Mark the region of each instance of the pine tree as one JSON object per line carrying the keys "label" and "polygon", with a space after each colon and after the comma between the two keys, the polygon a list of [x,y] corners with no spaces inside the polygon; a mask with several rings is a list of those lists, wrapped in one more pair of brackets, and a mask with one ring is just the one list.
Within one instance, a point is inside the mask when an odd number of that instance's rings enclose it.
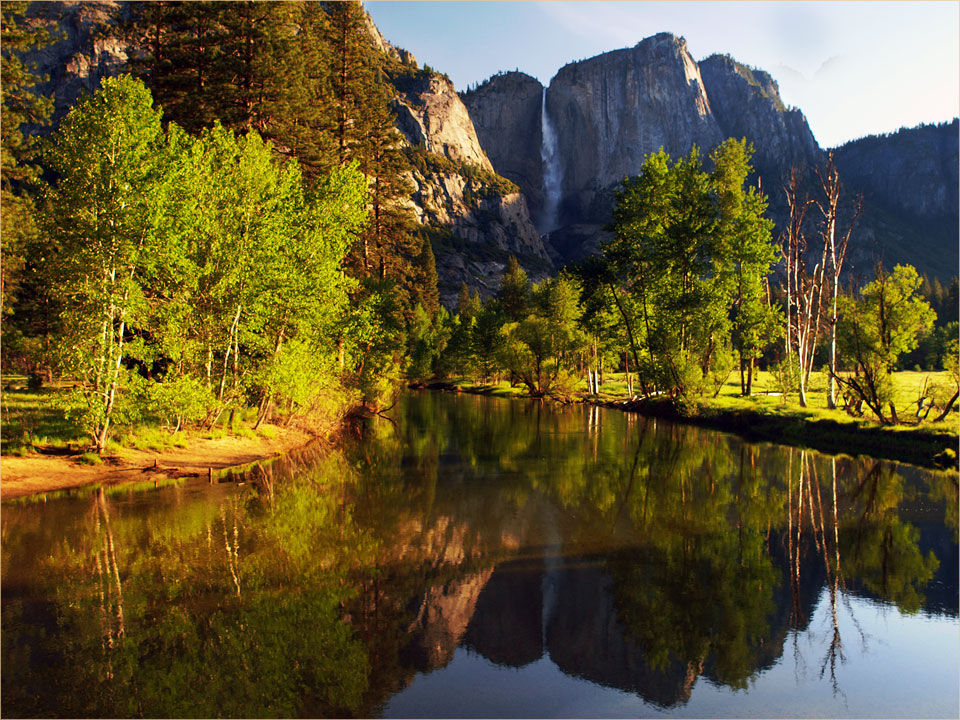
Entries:
{"label": "pine tree", "polygon": [[438,279],[435,257],[429,237],[424,233],[420,250],[417,257],[418,281],[418,299],[432,319],[439,309],[439,302]]}
{"label": "pine tree", "polygon": [[20,128],[25,124],[39,124],[48,120],[52,107],[52,101],[35,93],[32,88],[42,79],[19,58],[18,52],[46,45],[52,40],[46,28],[30,28],[25,24],[26,2],[4,2],[0,24],[0,44],[2,48],[2,86],[0,92],[2,115],[0,126],[0,170],[2,174],[2,262],[0,266],[0,317],[10,312],[9,300],[16,288],[29,246],[36,236],[34,197],[38,180],[37,168],[33,163],[36,154],[36,142]]}
{"label": "pine tree", "polygon": [[220,70],[222,46],[228,36],[222,21],[226,11],[236,4],[198,1],[186,3],[168,2],[131,2],[129,19],[117,24],[117,31],[129,42],[144,49],[142,53],[132,56],[128,62],[129,69],[147,83],[156,102],[164,108],[165,120],[174,122],[193,133],[213,125],[216,120],[227,121],[226,109],[222,106],[225,80]]}
{"label": "pine tree", "polygon": [[525,271],[519,264],[515,256],[511,255],[508,260],[501,282],[498,298],[500,306],[509,322],[518,322],[526,316],[530,300],[531,290],[531,284]]}
{"label": "pine tree", "polygon": [[284,110],[274,114],[271,127],[264,132],[273,139],[279,150],[297,158],[308,181],[327,174],[340,165],[333,130],[335,125],[331,76],[332,58],[328,40],[329,17],[322,3],[313,2],[285,3],[295,15],[298,30],[294,39],[285,72],[287,87]]}
{"label": "pine tree", "polygon": [[330,67],[331,103],[334,114],[334,124],[332,128],[338,160],[342,164],[357,156],[356,148],[360,143],[362,132],[359,120],[364,104],[365,90],[373,83],[372,50],[366,33],[362,7],[356,1],[330,3],[327,8],[328,17],[326,42],[330,50]]}

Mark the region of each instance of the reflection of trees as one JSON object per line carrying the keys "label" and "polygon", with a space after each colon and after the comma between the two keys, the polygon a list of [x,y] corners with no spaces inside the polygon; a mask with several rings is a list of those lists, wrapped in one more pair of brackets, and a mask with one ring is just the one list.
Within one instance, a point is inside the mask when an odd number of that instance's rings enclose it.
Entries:
{"label": "reflection of trees", "polygon": [[112,679],[112,672],[109,662],[109,652],[124,635],[124,623],[123,594],[113,537],[110,525],[109,508],[101,487],[94,494],[95,501],[92,510],[94,518],[94,564],[96,569],[101,628],[102,650],[107,657],[106,676]]}
{"label": "reflection of trees", "polygon": [[[819,563],[825,576],[824,582],[830,607],[832,628],[820,668],[821,678],[828,672],[834,692],[840,692],[836,671],[845,659],[839,617],[839,604],[844,603],[854,625],[859,629],[849,598],[850,593],[860,590],[896,605],[901,612],[915,612],[924,604],[923,592],[939,563],[932,552],[922,553],[919,546],[919,530],[902,520],[902,504],[910,495],[895,465],[874,461],[859,462],[820,457],[812,453],[791,450],[787,478],[787,519],[786,540],[792,603],[790,619],[795,657],[799,659],[798,636],[807,621],[801,600],[803,581],[800,570]],[[815,556],[804,561],[803,554],[811,551]]]}
{"label": "reflection of trees", "polygon": [[[481,499],[493,493],[500,501],[493,515],[512,511],[501,500],[509,496],[518,508],[529,507],[533,494],[540,493],[562,510],[559,521],[566,552],[612,552],[608,566],[618,614],[628,633],[643,647],[647,661],[658,668],[679,661],[695,675],[701,671],[734,687],[743,687],[753,672],[775,660],[776,634],[805,628],[819,582],[825,583],[834,628],[826,648],[824,670],[834,673],[843,653],[839,613],[850,584],[863,585],[859,577],[866,569],[844,542],[849,527],[860,522],[848,497],[853,482],[874,467],[855,460],[838,461],[789,448],[757,448],[723,435],[650,419],[577,407],[554,408],[482,398],[415,397],[412,422],[400,424],[404,448],[384,464],[396,468],[405,462],[406,487],[390,497],[407,496],[406,507],[418,505],[419,487],[430,487],[432,507],[454,508],[452,514],[482,526]],[[466,460],[458,477],[445,476],[446,488],[415,477],[422,467],[435,467],[423,457],[435,452],[441,466],[446,453],[462,453]],[[787,558],[790,611],[784,611],[785,626],[771,627],[780,618],[777,567],[767,548],[782,537]],[[918,549],[916,535],[893,535],[905,555],[887,554],[903,577],[911,576],[910,564],[901,562]],[[899,508],[906,495],[894,492],[887,523],[900,522]],[[921,591],[930,575],[916,571],[906,584]],[[889,582],[881,597],[893,603],[902,598]],[[624,545],[639,549],[619,553]],[[474,635],[471,645],[484,647]]]}
{"label": "reflection of trees", "polygon": [[[243,490],[204,501],[179,504],[180,488],[165,494],[171,503],[146,513],[127,512],[100,489],[91,496],[91,508],[80,526],[67,531],[73,541],[52,546],[33,556],[32,572],[50,579],[55,604],[45,633],[34,636],[16,668],[4,663],[4,696],[7,712],[77,716],[286,716],[300,714],[348,714],[358,706],[367,687],[366,656],[350,627],[342,621],[340,605],[350,593],[339,581],[348,567],[364,563],[356,549],[364,544],[349,519],[340,528],[337,499],[326,492],[335,469],[328,466],[294,484],[275,485],[272,494]],[[3,610],[4,635],[32,613],[28,599],[5,602]],[[29,679],[40,673],[46,678],[45,688],[33,688]],[[271,484],[266,469],[258,488]],[[20,685],[27,689],[8,694],[7,689]],[[343,532],[350,550],[338,544]]]}
{"label": "reflection of trees", "polygon": [[773,499],[765,493],[746,447],[735,457],[720,443],[706,444],[683,460],[672,456],[674,472],[667,482],[649,481],[635,504],[636,517],[646,524],[645,545],[629,554],[629,561],[610,564],[620,621],[643,648],[648,662],[655,668],[662,668],[677,660],[698,675],[707,664],[714,679],[740,689],[757,666],[762,647],[769,634],[769,622],[777,576],[765,549],[766,526],[764,510]]}
{"label": "reflection of trees", "polygon": [[891,464],[875,462],[870,469],[862,474],[848,491],[851,507],[849,513],[851,519],[840,531],[839,538],[848,574],[869,593],[894,604],[903,612],[917,612],[924,604],[923,588],[928,584],[940,563],[931,550],[924,556],[919,547],[920,534],[916,527],[902,520],[899,508],[905,496],[904,479]]}

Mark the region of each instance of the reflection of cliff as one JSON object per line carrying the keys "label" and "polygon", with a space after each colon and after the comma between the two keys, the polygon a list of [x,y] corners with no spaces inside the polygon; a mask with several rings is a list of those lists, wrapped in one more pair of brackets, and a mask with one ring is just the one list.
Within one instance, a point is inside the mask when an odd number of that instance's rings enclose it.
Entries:
{"label": "reflection of cliff", "polygon": [[546,643],[550,657],[563,672],[607,686],[636,693],[647,702],[663,707],[667,707],[687,702],[697,675],[695,669],[685,667],[672,658],[663,669],[655,669],[646,662],[642,649],[623,632],[611,594],[612,579],[598,565],[573,559],[563,569],[554,580],[557,589],[555,605],[546,625]]}
{"label": "reflection of cliff", "polygon": [[497,567],[481,593],[463,643],[498,665],[519,667],[538,660],[543,654],[542,631],[542,613],[543,601],[542,584],[543,562],[539,559],[521,561],[509,561]]}
{"label": "reflection of cliff", "polygon": [[[388,468],[387,476],[358,489],[354,516],[378,538],[378,563],[366,596],[380,599],[351,618],[364,624],[364,638],[371,643],[371,686],[382,701],[421,674],[450,665],[458,644],[505,668],[521,668],[546,658],[566,675],[633,694],[660,709],[687,703],[699,675],[718,686],[745,689],[758,674],[789,658],[808,630],[817,604],[864,592],[857,575],[884,567],[872,555],[857,559],[854,540],[873,548],[875,534],[893,532],[898,544],[884,558],[922,558],[933,548],[944,566],[957,552],[947,530],[920,533],[920,544],[896,521],[905,490],[895,474],[873,472],[873,464],[837,462],[804,451],[776,450],[762,456],[731,441],[705,443],[698,430],[660,424],[636,435],[637,453],[624,452],[622,437],[633,432],[623,415],[604,416],[605,432],[592,434],[580,409],[553,409],[474,396],[453,398],[424,393],[407,399],[406,445],[392,446],[372,467]],[[908,585],[927,578],[909,568],[898,571]],[[835,466],[839,480],[837,518],[830,479]],[[956,572],[936,577],[946,586],[956,587]],[[833,575],[839,557],[841,576]]]}
{"label": "reflection of cliff", "polygon": [[478,599],[493,571],[491,568],[461,579],[430,588],[424,595],[418,607],[416,617],[407,629],[407,633],[413,636],[411,642],[401,650],[401,662],[404,666],[420,671],[428,671],[448,665],[474,614]]}
{"label": "reflection of cliff", "polygon": [[[672,653],[662,668],[653,668],[640,643],[628,635],[614,602],[616,579],[608,572],[614,565],[635,564],[637,549],[626,554],[596,559],[571,558],[545,578],[545,563],[540,559],[515,560],[498,565],[483,588],[462,643],[496,664],[518,668],[539,659],[545,651],[562,672],[602,685],[634,693],[647,702],[664,708],[686,703],[699,674],[724,684],[716,669],[712,652],[700,663],[683,663]],[[767,549],[781,579],[772,592],[775,606],[768,616],[769,629],[757,646],[750,665],[743,670],[748,677],[774,665],[782,655],[790,631],[806,629],[824,585],[825,573],[812,541],[803,540],[798,583],[790,583],[791,567],[778,539],[772,539]],[[712,627],[686,628],[694,635],[712,635]],[[552,585],[552,604],[546,607],[543,585]],[[682,603],[682,598],[673,598],[670,602]],[[680,638],[685,629],[677,628]],[[691,607],[690,618],[696,616]]]}
{"label": "reflection of cliff", "polygon": [[[612,580],[596,563],[574,559],[548,573],[542,558],[508,562],[498,566],[481,593],[463,643],[496,664],[519,667],[538,660],[546,649],[550,658],[564,673],[606,686],[635,693],[648,702],[665,708],[688,701],[697,673],[672,660],[664,670],[653,669],[646,661],[639,646],[625,635],[618,620],[611,593]],[[544,584],[552,585],[550,606],[545,605]]]}

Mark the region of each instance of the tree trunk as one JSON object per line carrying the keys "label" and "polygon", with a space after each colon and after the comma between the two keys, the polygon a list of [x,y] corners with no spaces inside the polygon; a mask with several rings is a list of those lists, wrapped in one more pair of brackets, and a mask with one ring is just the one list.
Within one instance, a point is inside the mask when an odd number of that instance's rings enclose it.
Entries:
{"label": "tree trunk", "polygon": [[943,421],[947,416],[960,395],[960,388],[951,398],[946,404],[944,408],[942,413],[936,418],[934,420],[935,423]]}
{"label": "tree trunk", "polygon": [[738,348],[739,364],[739,369],[741,392],[741,397],[749,394],[746,389],[744,366],[744,359],[743,355],[742,346]]}

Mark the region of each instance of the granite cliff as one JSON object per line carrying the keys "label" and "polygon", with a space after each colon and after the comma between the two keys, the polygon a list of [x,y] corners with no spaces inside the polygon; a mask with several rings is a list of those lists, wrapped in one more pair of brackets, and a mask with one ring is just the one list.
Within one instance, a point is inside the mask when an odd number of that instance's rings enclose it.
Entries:
{"label": "granite cliff", "polygon": [[694,143],[704,149],[716,146],[724,137],[712,113],[698,67],[689,53],[684,40],[668,34],[660,34],[640,42],[633,48],[615,51],[563,67],[552,80],[546,92],[547,113],[555,126],[562,173],[560,212],[560,225],[575,222],[607,222],[610,205],[609,190],[626,177],[636,173],[646,154],[663,147],[672,154],[686,153]]}
{"label": "granite cliff", "polygon": [[787,108],[780,97],[778,85],[768,73],[748,67],[727,56],[713,55],[698,63],[714,115],[725,137],[748,138],[755,148],[753,163],[755,170],[761,181],[766,179],[769,192],[780,184],[785,171],[792,167],[809,170],[823,162],[823,153],[813,135],[802,112],[795,108]]}
{"label": "granite cliff", "polygon": [[[754,145],[754,175],[770,199],[769,215],[782,228],[787,212],[782,187],[792,168],[800,168],[807,193],[817,193],[815,170],[827,160],[801,111],[783,104],[777,83],[769,74],[718,54],[696,63],[683,39],[663,32],[629,47],[562,67],[545,90],[538,80],[518,72],[496,75],[462,97],[495,170],[520,186],[541,232],[548,233],[547,249],[558,265],[589,255],[607,236],[603,228],[610,220],[616,186],[624,177],[639,172],[645,155],[662,147],[674,157],[686,154],[695,143],[705,155],[726,137],[745,138]],[[913,263],[922,272],[948,279],[957,271],[958,197],[957,125],[901,131],[890,136],[864,138],[836,150],[848,216],[856,193],[864,194],[864,211],[851,242],[850,269],[868,275],[875,260]],[[544,159],[544,120],[553,125],[560,174],[557,222],[545,223],[544,210],[548,193]]]}
{"label": "granite cliff", "polygon": [[476,90],[462,93],[460,97],[468,110],[483,148],[498,172],[518,185],[522,190],[532,215],[539,227],[541,223],[540,214],[543,208],[543,172],[541,151],[542,137],[541,115],[543,87],[538,80],[521,72],[510,72],[494,76]]}
{"label": "granite cliff", "polygon": [[534,277],[543,277],[552,267],[541,238],[530,218],[526,199],[515,184],[497,174],[478,137],[469,113],[448,78],[436,73],[421,71],[396,83],[397,95],[394,104],[398,127],[404,136],[414,190],[410,199],[410,205],[419,223],[430,230],[437,262],[441,300],[448,307],[454,307],[461,282],[478,289],[484,298],[494,294],[507,259],[513,253]]}
{"label": "granite cliff", "polygon": [[799,110],[785,108],[772,77],[723,56],[713,56],[699,64],[692,58],[685,40],[663,32],[629,47],[562,67],[545,91],[537,80],[516,72],[497,76],[462,96],[496,170],[522,187],[540,229],[547,230],[540,216],[546,194],[541,147],[544,136],[541,127],[545,115],[555,128],[560,180],[556,229],[549,234],[549,246],[558,262],[575,260],[593,251],[606,236],[603,226],[609,222],[616,186],[627,176],[637,174],[646,155],[662,147],[674,157],[686,154],[694,144],[707,154],[726,137],[746,137],[754,144],[756,173],[777,188],[791,166],[814,167],[824,156]]}

